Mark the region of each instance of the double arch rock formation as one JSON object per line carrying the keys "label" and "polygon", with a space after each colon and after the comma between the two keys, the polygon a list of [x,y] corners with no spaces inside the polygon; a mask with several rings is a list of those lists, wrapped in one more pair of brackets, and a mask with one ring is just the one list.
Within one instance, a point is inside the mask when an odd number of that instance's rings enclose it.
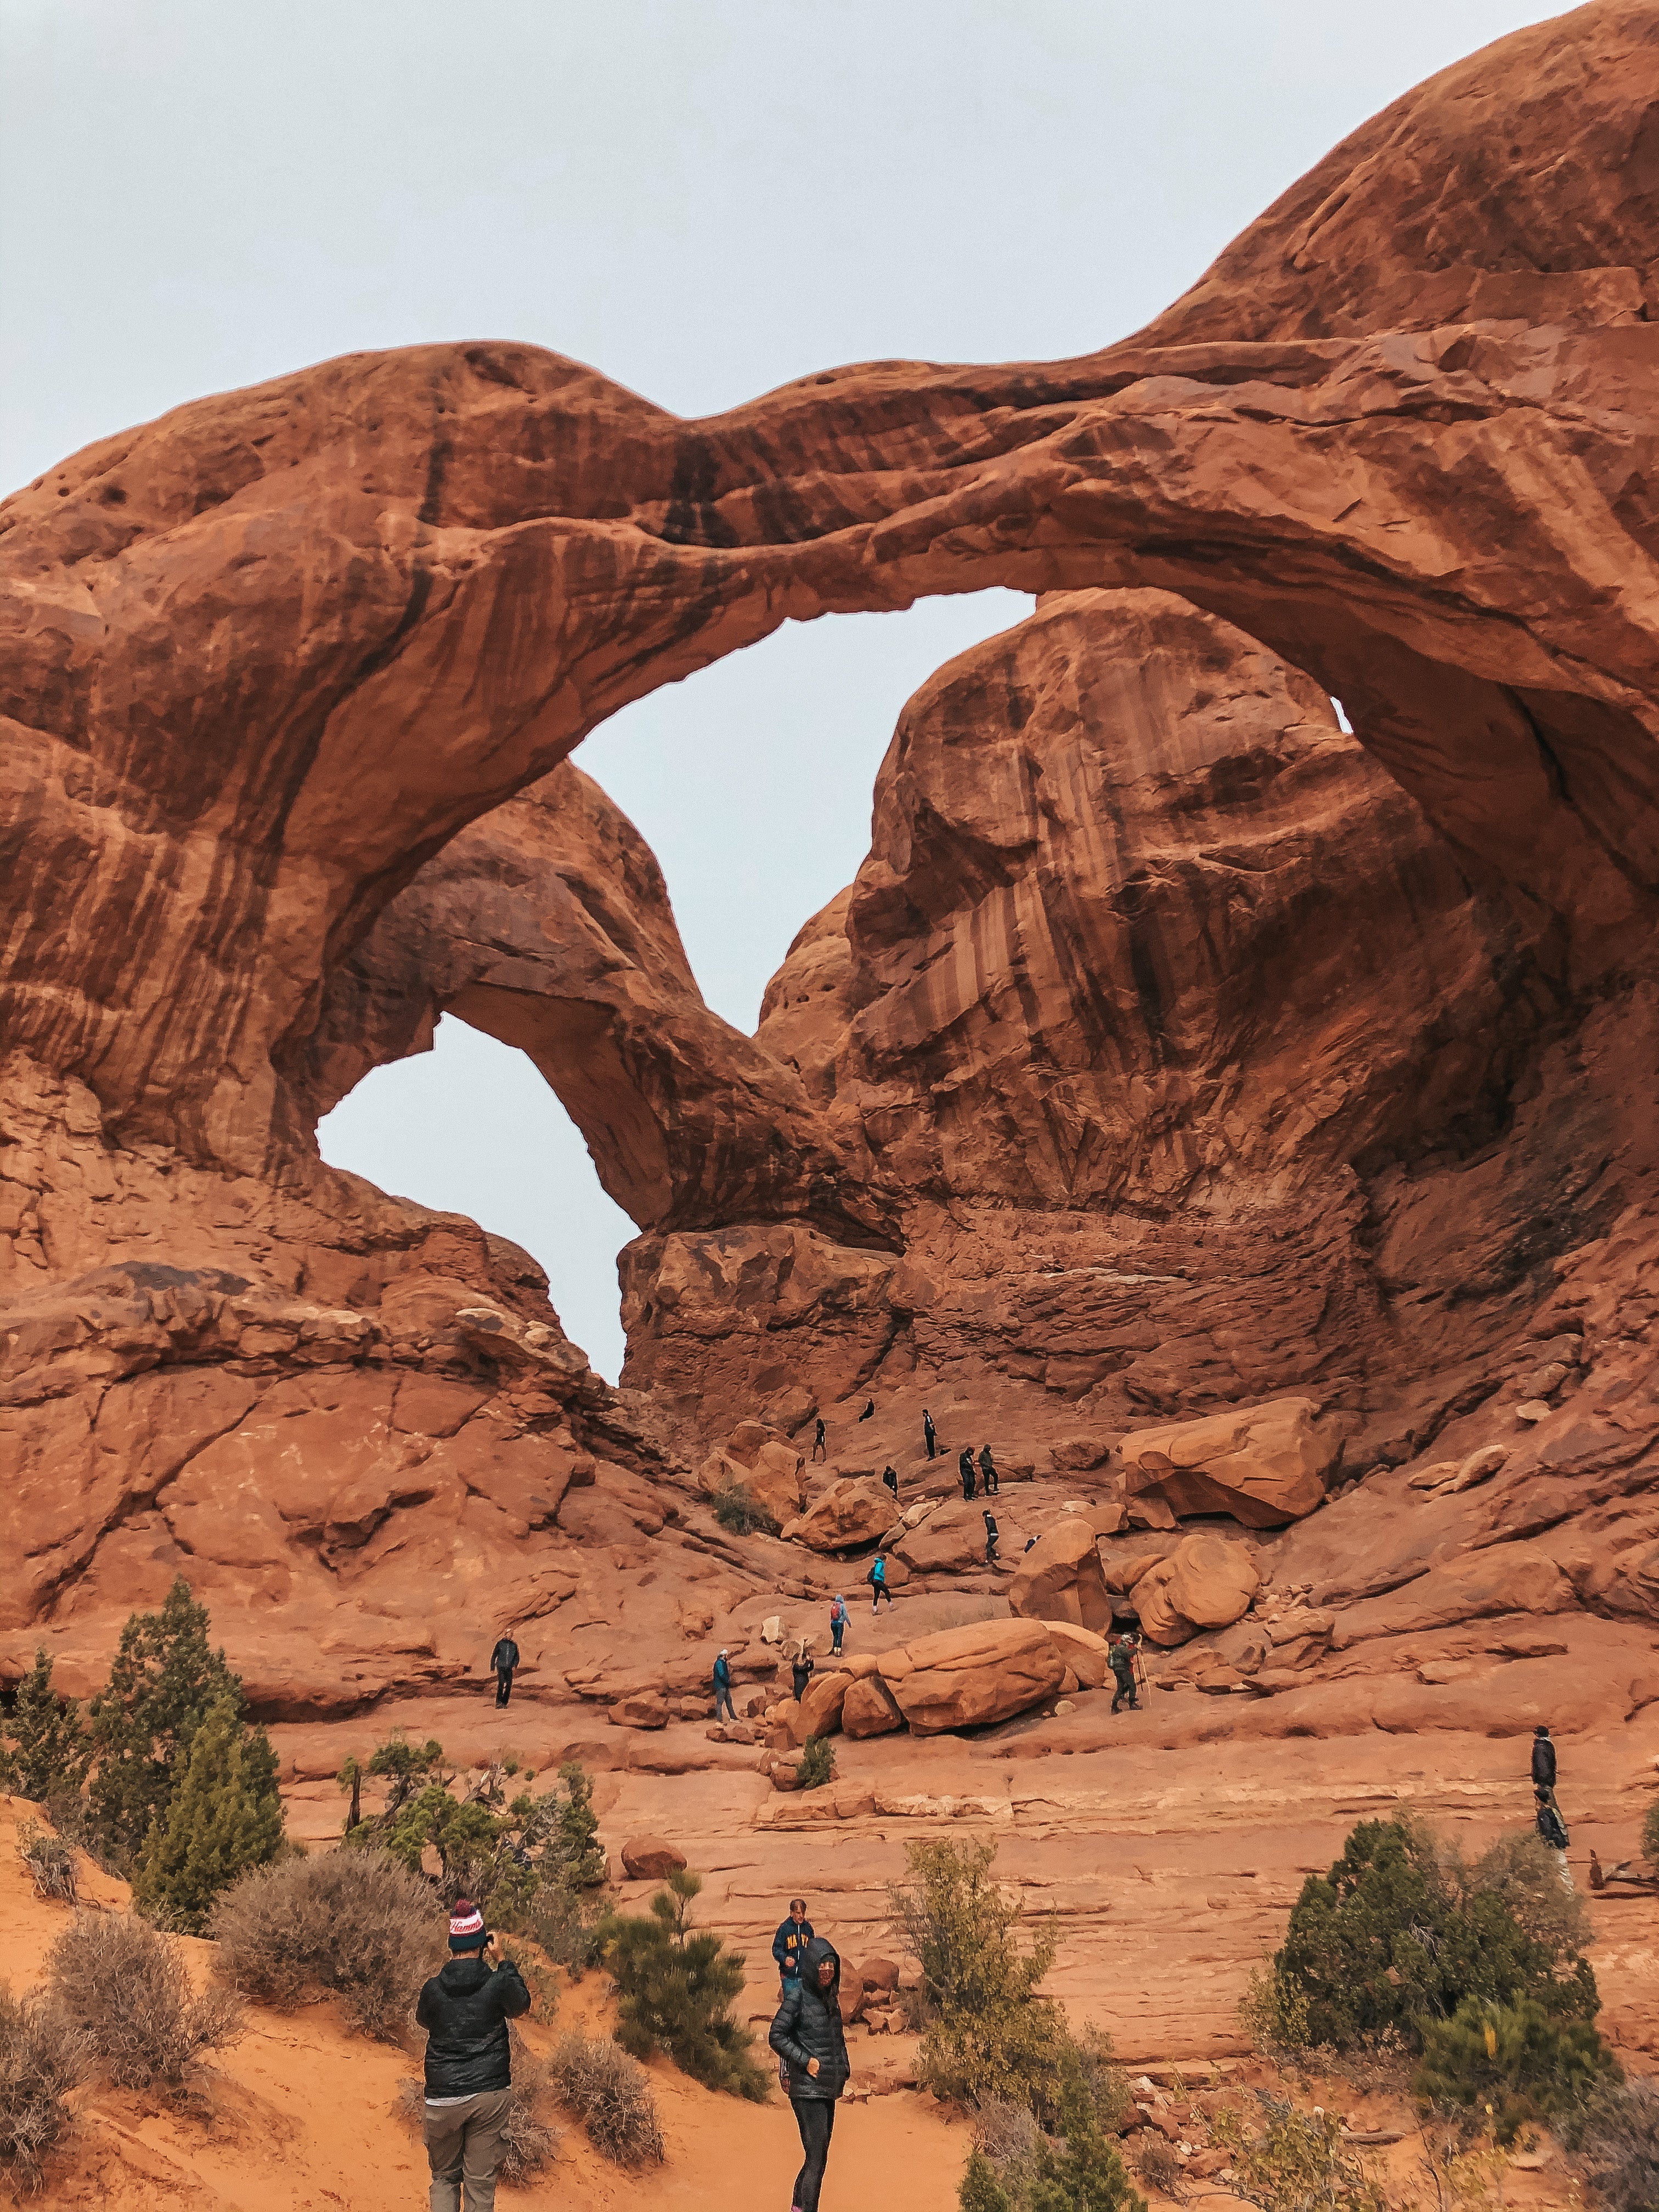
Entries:
{"label": "double arch rock formation", "polygon": [[[885,362],[808,378],[720,417],[686,422],[556,355],[499,343],[354,356],[181,409],[70,459],[0,507],[0,868],[5,886],[2,1419],[21,1476],[6,1501],[26,1574],[3,1626],[18,1639],[80,1620],[84,1648],[183,1558],[220,1584],[253,1674],[312,1600],[367,1571],[405,1629],[444,1561],[545,1529],[637,1547],[669,1523],[665,1473],[691,1431],[920,1374],[985,1377],[1028,1428],[1166,1415],[1318,1382],[1361,1455],[1425,1437],[1492,1388],[1493,1359],[1555,1260],[1647,1189],[1659,817],[1654,217],[1659,213],[1659,27],[1648,7],[1601,3],[1510,38],[1406,96],[1335,149],[1145,332],[1075,362],[975,368]],[[999,584],[1039,596],[1033,619],[943,671],[908,709],[878,789],[875,847],[850,892],[801,933],[750,1041],[702,1006],[649,852],[568,756],[606,715],[792,620]],[[421,1046],[446,1006],[532,1053],[643,1233],[623,1260],[631,1389],[617,1399],[565,1343],[525,1255],[321,1167],[314,1121],[369,1066]],[[459,1616],[416,1648],[361,1615],[346,1638],[357,1694],[462,1666]],[[580,1561],[519,1592],[520,1619],[555,1603]]]}

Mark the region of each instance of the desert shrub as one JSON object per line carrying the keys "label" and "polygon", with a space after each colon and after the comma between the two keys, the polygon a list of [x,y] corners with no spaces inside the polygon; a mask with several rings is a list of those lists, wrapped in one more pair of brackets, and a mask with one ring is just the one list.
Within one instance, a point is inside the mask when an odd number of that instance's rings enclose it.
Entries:
{"label": "desert shrub", "polygon": [[196,1996],[179,1944],[137,1916],[82,1911],[54,1945],[47,1959],[47,1986],[52,2008],[85,2037],[88,2049],[112,2082],[123,2087],[178,2092],[189,2086],[190,2071],[203,2052],[234,2043],[242,2032],[241,2006],[234,1994],[220,1988]]}
{"label": "desert shrub", "polygon": [[1594,1977],[1566,1914],[1538,1890],[1528,1855],[1517,1852],[1467,1869],[1414,1824],[1396,1820],[1359,1823],[1327,1876],[1309,1876],[1291,1916],[1285,1943],[1273,1957],[1261,2008],[1299,2023],[1307,2043],[1345,2051],[1390,2034],[1418,2051],[1428,2021],[1449,2018],[1468,1996],[1504,2006],[1528,1997],[1554,2019],[1592,2020],[1599,2002]]}
{"label": "desert shrub", "polygon": [[805,1740],[797,1769],[799,1787],[803,1790],[810,1790],[825,1786],[834,1778],[836,1771],[833,1747],[827,1738],[810,1736]]}
{"label": "desert shrub", "polygon": [[1659,1875],[1659,1796],[1656,1797],[1650,1805],[1644,1816],[1640,1833],[1640,1850],[1656,1873]]}
{"label": "desert shrub", "polygon": [[[343,1840],[353,1850],[379,1850],[417,1873],[428,1848],[436,1851],[441,1866],[437,1886],[447,1905],[465,1895],[477,1902],[493,1925],[528,1931],[535,1922],[538,1896],[546,1885],[589,1888],[605,1878],[588,1777],[573,1762],[561,1769],[561,1788],[536,1797],[523,1787],[508,1801],[508,1786],[534,1778],[511,1759],[484,1768],[459,1797],[453,1791],[459,1775],[447,1771],[442,1747],[434,1739],[416,1748],[395,1734],[370,1759],[366,1772],[389,1784],[386,1810],[349,1826]],[[340,1771],[339,1784],[356,1793],[364,1770],[350,1759]]]}
{"label": "desert shrub", "polygon": [[907,1882],[889,1889],[890,1909],[899,1939],[921,1964],[924,2032],[917,2062],[919,2080],[941,2098],[968,2106],[991,2100],[1023,2106],[1046,2125],[1058,2122],[1060,2091],[1073,2060],[1073,2048],[1061,2012],[1036,1991],[1054,1962],[1057,1943],[1052,1923],[1021,1949],[1022,1905],[1006,1897],[992,1877],[995,1845],[927,1842],[906,1846]]}
{"label": "desert shrub", "polygon": [[1479,2106],[1489,2116],[1498,2143],[1508,2146],[1526,2122],[1544,2121],[1577,2104],[1603,2079],[1618,2074],[1611,2053],[1594,2027],[1585,2021],[1554,2019],[1528,1998],[1511,2007],[1494,2006],[1469,1997],[1449,2021],[1431,2022],[1425,2031],[1422,2059],[1412,2082],[1419,2100],[1444,2112]]}
{"label": "desert shrub", "polygon": [[1635,2076],[1619,2081],[1609,2076],[1598,2083],[1560,2129],[1574,2154],[1574,2165],[1595,2192],[1595,2202],[1607,2212],[1652,2212],[1659,2204],[1659,2087],[1650,2080]]}
{"label": "desert shrub", "polygon": [[553,1964],[565,1966],[574,1981],[601,1962],[605,1941],[605,1914],[591,1902],[592,1893],[578,1890],[562,1875],[540,1881],[523,1928]]}
{"label": "desert shrub", "polygon": [[74,1700],[59,1698],[52,1689],[52,1662],[43,1649],[37,1649],[32,1669],[19,1680],[12,1711],[0,1715],[0,1790],[42,1803],[63,1791],[77,1796],[86,1780],[91,1750]]}
{"label": "desert shrub", "polygon": [[75,1903],[78,1900],[75,1850],[60,1837],[43,1831],[35,1823],[24,1821],[18,1827],[17,1854],[29,1871],[37,1897]]}
{"label": "desert shrub", "polygon": [[580,2121],[595,2148],[615,2162],[628,2166],[664,2161],[665,2151],[654,2100],[647,2073],[613,2041],[591,2039],[572,2031],[560,2037],[548,2061],[548,2079],[561,2100]]}
{"label": "desert shrub", "polygon": [[91,2057],[85,2037],[39,1993],[17,2001],[0,1982],[0,2166],[16,2186],[32,2191],[43,2185],[42,2159],[68,2124],[64,2098],[90,2070]]}
{"label": "desert shrub", "polygon": [[230,1698],[222,1698],[211,1708],[192,1737],[187,1761],[173,1792],[165,1820],[152,1824],[135,1871],[132,1896],[137,1908],[160,1923],[191,1935],[203,1932],[214,1899],[252,1868],[268,1864],[277,1856],[283,1843],[283,1809],[277,1785],[276,1759],[265,1731],[244,1726]]}
{"label": "desert shrub", "polygon": [[1341,2143],[1342,2123],[1336,2114],[1316,2111],[1309,2114],[1265,2091],[1255,2092],[1264,2122],[1259,2131],[1249,2131],[1236,2112],[1218,2112],[1212,2122],[1212,2139],[1231,2154],[1234,2172],[1232,2193],[1273,2212],[1384,2212],[1387,2203],[1362,2159]]}
{"label": "desert shrub", "polygon": [[[547,2116],[544,2108],[553,2087],[550,2066],[536,2057],[510,2023],[511,2084],[503,2130],[505,2153],[497,2177],[509,2186],[524,2187],[556,2159],[562,2137]],[[395,2113],[414,2133],[423,2133],[425,2110],[424,2080],[414,2076],[400,2082]]]}
{"label": "desert shrub", "polygon": [[775,1536],[781,1533],[781,1525],[745,1485],[733,1482],[720,1490],[714,1496],[712,1507],[720,1527],[744,1537],[757,1532]]}
{"label": "desert shrub", "polygon": [[690,1906],[702,1887],[700,1875],[676,1869],[644,1916],[614,1916],[605,1925],[605,1954],[620,1996],[615,2039],[635,2058],[644,2059],[662,2049],[689,2075],[705,2086],[762,2102],[769,2093],[769,2073],[750,2057],[754,2038],[733,2017],[729,2008],[744,1987],[744,1958],[727,1951],[721,1937],[690,1927]]}
{"label": "desert shrub", "polygon": [[1146,2186],[1170,2197],[1176,2196],[1182,2185],[1182,2169],[1173,2146],[1157,2129],[1144,2129],[1136,2132],[1129,2154],[1135,2173]]}
{"label": "desert shrub", "polygon": [[1068,2094],[1059,2139],[1045,2135],[1023,2108],[999,2104],[983,2112],[958,2194],[961,2212],[1146,2212],[1145,2202],[1133,2189],[1116,2148],[1109,2142],[1089,2099]]}
{"label": "desert shrub", "polygon": [[244,1708],[242,1685],[208,1642],[209,1615],[179,1577],[157,1613],[132,1613],[125,1626],[108,1680],[90,1701],[89,1729],[94,1766],[90,1791],[90,1814],[104,1853],[124,1873],[134,1867],[153,1824],[164,1821],[176,1781],[184,1775],[196,1732],[214,1705],[228,1698],[240,1719]]}
{"label": "desert shrub", "polygon": [[1559,1959],[1583,1953],[1595,1939],[1585,1898],[1563,1884],[1557,1858],[1534,1828],[1502,1837],[1470,1868],[1455,1850],[1442,1850],[1440,1863],[1453,1895],[1461,1903],[1486,1892],[1498,1896],[1527,1936]]}
{"label": "desert shrub", "polygon": [[252,1872],[216,1901],[210,1916],[210,1930],[218,1944],[216,1974],[239,1991],[286,2007],[325,1993],[338,1994],[357,2026],[369,2035],[391,2039],[406,2021],[422,1984],[447,1957],[445,1921],[430,1884],[379,1851],[339,1851],[281,1862]]}

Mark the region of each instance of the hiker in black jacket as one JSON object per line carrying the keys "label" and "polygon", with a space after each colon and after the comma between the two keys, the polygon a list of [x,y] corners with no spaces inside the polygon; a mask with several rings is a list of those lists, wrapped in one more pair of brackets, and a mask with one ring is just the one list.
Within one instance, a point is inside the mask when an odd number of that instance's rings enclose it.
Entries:
{"label": "hiker in black jacket", "polygon": [[519,1648],[510,1634],[504,1634],[498,1641],[492,1654],[491,1665],[496,1675],[496,1707],[501,1708],[508,1705],[511,1692],[513,1673],[519,1664],[520,1656]]}
{"label": "hiker in black jacket", "polygon": [[465,2212],[493,2212],[497,2173],[507,2150],[506,2134],[511,2101],[510,2045],[507,2022],[528,2010],[532,1997],[514,1964],[506,1960],[493,1970],[484,1961],[484,1952],[495,1943],[477,1906],[461,1899],[449,1917],[451,1960],[421,1990],[415,2019],[429,2036],[425,2061],[425,2140],[432,2177],[431,2212],[460,2212],[464,2183]]}
{"label": "hiker in black jacket", "polygon": [[1550,1802],[1553,1805],[1557,1768],[1556,1751],[1547,1724],[1540,1724],[1535,1728],[1531,1755],[1531,1779],[1535,1788],[1547,1792]]}
{"label": "hiker in black jacket", "polygon": [[975,1494],[976,1479],[975,1462],[971,1447],[964,1447],[958,1455],[958,1469],[962,1484],[962,1494],[964,1501],[972,1500]]}
{"label": "hiker in black jacket", "polygon": [[785,1989],[768,2040],[787,2070],[787,2092],[800,2133],[805,2157],[792,2199],[794,2212],[817,2212],[833,2128],[836,2103],[848,2082],[850,2069],[839,2005],[839,1957],[828,1940],[816,1937],[806,1946],[799,1978]]}
{"label": "hiker in black jacket", "polygon": [[1000,1476],[995,1466],[989,1443],[982,1446],[978,1458],[982,1492],[988,1496],[1000,1494]]}
{"label": "hiker in black jacket", "polygon": [[996,1564],[1000,1534],[998,1523],[991,1512],[987,1509],[982,1515],[986,1533],[986,1565],[989,1566]]}
{"label": "hiker in black jacket", "polygon": [[923,1408],[923,1431],[926,1455],[929,1462],[935,1457],[938,1448],[936,1429],[929,1410]]}

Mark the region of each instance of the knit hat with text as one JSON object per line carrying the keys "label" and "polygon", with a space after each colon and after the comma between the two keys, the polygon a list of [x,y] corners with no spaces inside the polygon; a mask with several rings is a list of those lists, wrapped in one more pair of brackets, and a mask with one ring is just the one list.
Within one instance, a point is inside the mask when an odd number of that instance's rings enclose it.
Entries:
{"label": "knit hat with text", "polygon": [[482,1942],[485,1932],[483,1917],[476,1905],[464,1898],[457,1901],[451,1913],[449,1923],[449,1947],[453,1953],[477,1948]]}

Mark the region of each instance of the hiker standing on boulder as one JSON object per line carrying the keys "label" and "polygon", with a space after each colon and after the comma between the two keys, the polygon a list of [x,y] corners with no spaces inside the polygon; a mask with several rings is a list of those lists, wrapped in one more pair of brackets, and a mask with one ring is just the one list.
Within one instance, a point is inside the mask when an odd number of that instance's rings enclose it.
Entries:
{"label": "hiker standing on boulder", "polygon": [[890,1463],[884,1468],[882,1478],[883,1485],[890,1489],[896,1507],[899,1496],[899,1481],[896,1471]]}
{"label": "hiker standing on boulder", "polygon": [[715,1719],[717,1723],[724,1718],[735,1723],[737,1719],[732,1697],[732,1680],[727,1648],[721,1647],[713,1668],[713,1686],[716,1701]]}
{"label": "hiker standing on boulder", "polygon": [[937,1455],[937,1438],[935,1426],[929,1410],[923,1408],[923,1435],[927,1457],[931,1462]]}
{"label": "hiker standing on boulder", "polygon": [[871,1567],[867,1578],[872,1589],[872,1616],[878,1613],[882,1597],[885,1595],[890,1609],[893,1600],[886,1578],[886,1563],[884,1555],[878,1552]]}
{"label": "hiker standing on boulder", "polygon": [[495,1943],[477,1906],[460,1899],[449,1917],[450,1962],[422,1988],[416,2012],[416,2025],[426,2030],[424,2138],[431,2169],[431,2212],[460,2212],[463,2183],[467,2212],[492,2212],[497,2172],[506,2156],[512,2099],[508,2021],[528,2011],[532,1997],[515,1965],[506,1960],[492,1970],[483,1955]]}
{"label": "hiker standing on boulder", "polygon": [[1554,1808],[1557,1767],[1556,1752],[1547,1724],[1540,1724],[1535,1728],[1531,1755],[1531,1779],[1535,1790],[1542,1793],[1547,1802]]}
{"label": "hiker standing on boulder", "polygon": [[1130,1632],[1125,1632],[1109,1646],[1109,1663],[1115,1678],[1115,1692],[1110,1711],[1115,1716],[1126,1701],[1132,1711],[1139,1711],[1135,1671],[1136,1642]]}
{"label": "hiker standing on boulder", "polygon": [[780,2000],[796,1982],[804,1950],[813,1939],[814,1931],[807,1917],[804,1898],[793,1898],[789,1900],[788,1917],[779,1925],[772,1947],[772,1954],[780,1972]]}
{"label": "hiker standing on boulder", "polygon": [[963,1501],[970,1501],[975,1497],[975,1471],[972,1447],[964,1447],[959,1455],[958,1469],[962,1482]]}
{"label": "hiker standing on boulder", "polygon": [[989,1510],[985,1510],[982,1516],[986,1531],[986,1563],[988,1567],[996,1563],[1000,1532],[996,1520]]}
{"label": "hiker standing on boulder", "polygon": [[817,2212],[833,2129],[836,2104],[849,2078],[850,2069],[839,2004],[839,1956],[826,1939],[815,1938],[806,1945],[799,1977],[786,1988],[769,2036],[769,2045],[782,2062],[789,2099],[797,2121],[805,2154],[792,2199],[794,2212]]}
{"label": "hiker standing on boulder", "polygon": [[813,1671],[813,1664],[806,1639],[802,1639],[792,1664],[793,1691],[794,1700],[799,1704],[804,1694]]}
{"label": "hiker standing on boulder", "polygon": [[496,1675],[495,1705],[499,1708],[506,1706],[510,1699],[513,1674],[520,1660],[519,1647],[510,1635],[505,1634],[498,1640],[492,1654],[491,1666]]}
{"label": "hiker standing on boulder", "polygon": [[848,1621],[848,1615],[843,1596],[837,1593],[833,1599],[830,1615],[833,1656],[842,1656],[842,1642]]}
{"label": "hiker standing on boulder", "polygon": [[815,1432],[811,1455],[811,1462],[815,1463],[821,1458],[827,1458],[826,1425],[823,1417],[817,1417],[815,1421]]}
{"label": "hiker standing on boulder", "polygon": [[1000,1480],[989,1445],[981,1446],[979,1460],[982,1491],[988,1496],[1000,1494]]}
{"label": "hiker standing on boulder", "polygon": [[875,1401],[872,1398],[867,1401],[865,1407],[858,1417],[858,1421],[862,1422],[873,1418],[876,1411]]}

